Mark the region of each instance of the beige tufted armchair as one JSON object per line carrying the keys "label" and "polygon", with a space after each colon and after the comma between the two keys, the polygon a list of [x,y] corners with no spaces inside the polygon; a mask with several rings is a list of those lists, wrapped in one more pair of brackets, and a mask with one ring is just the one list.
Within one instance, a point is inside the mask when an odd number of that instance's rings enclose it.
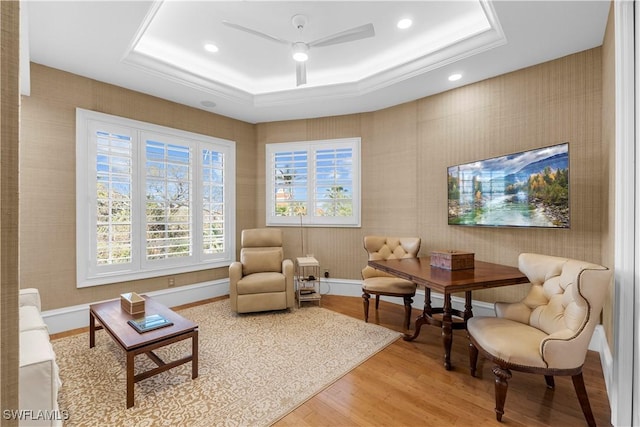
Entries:
{"label": "beige tufted armchair", "polygon": [[532,285],[528,296],[518,303],[495,303],[496,317],[471,317],[467,323],[469,341],[471,375],[475,376],[478,350],[488,359],[496,363],[492,370],[495,376],[496,418],[501,422],[508,387],[507,380],[511,378],[511,370],[545,375],[548,388],[554,388],[554,376],[559,375],[571,376],[585,418],[590,426],[594,426],[595,422],[583,380],[582,369],[594,328],[599,322],[599,316],[611,279],[612,272],[606,268],[595,264],[564,258],[525,253],[519,256],[519,268],[529,279]]}
{"label": "beige tufted armchair", "polygon": [[[368,323],[369,301],[371,293],[376,296],[375,308],[378,309],[380,295],[386,296],[403,297],[405,310],[405,319],[404,324],[406,329],[410,328],[411,305],[416,292],[416,284],[410,281],[398,278],[389,274],[375,269],[367,265],[362,271],[363,283],[362,288],[363,292],[364,320]],[[406,258],[415,258],[420,249],[421,239],[416,237],[364,236],[364,246],[368,254],[368,260],[382,260]]]}
{"label": "beige tufted armchair", "polygon": [[284,258],[284,254],[282,246],[282,233],[281,229],[264,228],[243,230],[241,238],[242,247],[239,262],[232,263],[229,268],[230,292],[230,303],[232,310],[241,313],[286,309],[294,306],[295,298],[292,261]]}

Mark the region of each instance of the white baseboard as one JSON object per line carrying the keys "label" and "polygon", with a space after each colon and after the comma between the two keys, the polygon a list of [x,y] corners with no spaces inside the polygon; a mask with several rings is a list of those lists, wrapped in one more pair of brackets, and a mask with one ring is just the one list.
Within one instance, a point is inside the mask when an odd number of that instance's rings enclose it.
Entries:
{"label": "white baseboard", "polygon": [[[230,294],[229,293],[229,283],[228,279],[218,280],[174,288],[170,288],[144,293],[153,297],[161,303],[167,306],[172,307]],[[44,311],[42,313],[43,319],[47,325],[50,333],[53,334],[89,326],[89,304],[79,305]]]}
{"label": "white baseboard", "polygon": [[[228,295],[229,291],[229,283],[227,278],[219,280],[174,288],[169,288],[146,293],[165,305],[172,307],[221,296]],[[88,325],[89,311],[89,303],[42,312],[43,318],[52,334],[89,326]],[[595,330],[589,346],[589,350],[597,351],[600,355],[604,375],[608,391],[612,389],[613,359],[602,325],[598,325]],[[336,279],[331,278],[321,280],[320,290],[322,294],[327,294],[360,297],[362,293],[360,280]],[[479,316],[494,316],[493,304],[480,301],[472,301],[473,313]],[[419,289],[412,304],[414,308],[421,309],[424,305],[424,291]],[[432,306],[437,307],[443,305],[443,295],[436,293],[431,294]],[[464,299],[459,297],[452,297],[452,306],[459,310],[464,310]],[[381,299],[393,303],[402,304],[398,298],[392,298],[382,297]]]}

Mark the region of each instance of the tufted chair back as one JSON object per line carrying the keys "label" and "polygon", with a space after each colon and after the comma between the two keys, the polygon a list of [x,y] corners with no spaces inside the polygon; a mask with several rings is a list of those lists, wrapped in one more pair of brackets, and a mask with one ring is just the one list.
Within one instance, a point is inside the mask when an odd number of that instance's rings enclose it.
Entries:
{"label": "tufted chair back", "polygon": [[495,303],[496,317],[481,316],[468,319],[467,328],[470,345],[469,349],[471,374],[475,376],[477,359],[479,351],[496,365],[492,369],[495,376],[496,418],[500,421],[504,412],[504,407],[511,370],[545,375],[548,388],[554,388],[554,376],[560,375],[571,376],[587,424],[594,427],[595,423],[583,379],[582,368],[593,332],[599,321],[599,317],[611,280],[612,272],[603,266],[571,259],[537,254],[525,253],[519,256],[519,269],[530,279],[531,289],[527,296],[518,303]]}
{"label": "tufted chair back", "polygon": [[591,337],[599,318],[608,289],[611,272],[598,265],[582,261],[529,253],[519,255],[519,269],[530,279],[531,287],[528,295],[518,303],[495,303],[496,316],[527,324],[545,333],[549,336],[542,342],[540,351],[549,366],[557,368],[573,368],[583,364]]}
{"label": "tufted chair back", "polygon": [[[399,237],[377,236],[364,236],[364,246],[368,254],[368,260],[382,260],[408,258],[415,258],[419,251],[421,244],[421,239],[417,237]],[[368,266],[367,265],[362,271],[363,280],[374,277],[393,277],[392,275]]]}
{"label": "tufted chair back", "polygon": [[[362,271],[363,283],[362,287],[363,293],[364,316],[365,322],[368,322],[369,302],[370,295],[375,295],[375,309],[379,308],[380,296],[403,297],[405,311],[404,324],[406,329],[410,329],[411,308],[416,291],[416,284],[410,281],[396,277],[367,265]],[[368,260],[383,260],[407,258],[416,258],[422,241],[419,237],[364,236],[364,246],[368,254]]]}

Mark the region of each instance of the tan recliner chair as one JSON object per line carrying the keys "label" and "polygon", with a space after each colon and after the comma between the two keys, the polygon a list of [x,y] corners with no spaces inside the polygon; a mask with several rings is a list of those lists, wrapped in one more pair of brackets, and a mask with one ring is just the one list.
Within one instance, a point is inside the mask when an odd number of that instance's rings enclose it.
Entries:
{"label": "tan recliner chair", "polygon": [[292,260],[284,259],[284,254],[282,246],[282,233],[281,229],[261,228],[243,230],[241,240],[242,247],[239,262],[232,263],[229,268],[230,292],[230,303],[232,310],[241,313],[288,309],[294,306],[295,297]]}
{"label": "tan recliner chair", "polygon": [[496,418],[501,422],[508,387],[507,380],[511,378],[511,370],[545,375],[548,388],[554,388],[554,375],[571,376],[585,418],[590,426],[594,426],[595,422],[584,383],[582,369],[594,328],[599,322],[599,317],[611,279],[612,272],[605,267],[577,260],[534,254],[521,254],[519,258],[519,268],[530,280],[532,287],[527,297],[518,303],[495,303],[496,317],[473,317],[468,320],[467,327],[470,343],[470,361],[471,375],[475,376],[478,350],[488,359],[495,363],[492,370],[495,376]]}
{"label": "tan recliner chair", "polygon": [[[364,310],[364,320],[368,323],[369,301],[371,293],[376,296],[375,308],[378,309],[380,296],[402,297],[404,301],[405,311],[404,327],[410,330],[411,305],[416,292],[416,284],[410,281],[396,277],[367,265],[362,271],[363,283],[362,287]],[[415,258],[420,250],[421,239],[417,237],[364,236],[364,246],[368,254],[368,260],[382,260],[406,258]]]}

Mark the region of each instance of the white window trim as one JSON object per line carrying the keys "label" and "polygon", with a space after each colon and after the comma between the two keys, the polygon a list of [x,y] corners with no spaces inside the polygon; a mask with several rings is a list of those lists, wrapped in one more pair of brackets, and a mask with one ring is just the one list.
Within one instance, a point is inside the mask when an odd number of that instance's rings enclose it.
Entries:
{"label": "white window trim", "polygon": [[[235,226],[236,200],[235,191],[236,149],[234,141],[194,133],[78,108],[76,112],[76,236],[77,288],[170,275],[228,266],[235,260]],[[159,134],[165,136],[170,140],[176,140],[214,144],[216,150],[225,154],[224,177],[225,204],[224,208],[225,228],[225,252],[211,256],[201,253],[201,236],[194,236],[194,255],[188,257],[182,262],[176,258],[162,264],[147,260],[145,256],[139,256],[131,263],[115,268],[104,268],[96,269],[91,259],[94,254],[95,242],[94,224],[92,199],[96,186],[96,171],[95,156],[90,157],[95,148],[88,143],[90,124],[95,121],[106,123],[111,127],[124,126],[135,129],[133,153],[133,175],[135,181],[132,186],[132,200],[139,200],[144,191],[144,166],[136,167],[136,163],[140,163],[145,149],[142,134]],[[143,229],[142,211],[138,203],[133,203],[132,222],[134,230]],[[144,233],[138,231],[133,234],[132,248],[138,255],[144,253]],[[192,200],[201,200],[202,194],[200,186],[196,185]],[[193,223],[198,224],[202,216],[199,210],[194,208]],[[197,173],[193,180],[197,182],[200,172],[198,167],[194,167]]]}
{"label": "white window trim", "polygon": [[[350,227],[357,228],[361,226],[361,138],[357,137],[347,138],[279,143],[267,143],[265,148],[266,216],[266,226],[294,226],[323,227]],[[275,207],[273,171],[274,170],[273,153],[284,151],[305,151],[311,153],[318,149],[334,148],[335,147],[349,147],[353,149],[352,167],[353,181],[353,202],[352,209],[353,215],[349,217],[332,217],[307,215],[303,216],[280,216],[274,215]],[[312,190],[315,183],[315,163],[309,160],[308,169],[308,195],[312,194]]]}

